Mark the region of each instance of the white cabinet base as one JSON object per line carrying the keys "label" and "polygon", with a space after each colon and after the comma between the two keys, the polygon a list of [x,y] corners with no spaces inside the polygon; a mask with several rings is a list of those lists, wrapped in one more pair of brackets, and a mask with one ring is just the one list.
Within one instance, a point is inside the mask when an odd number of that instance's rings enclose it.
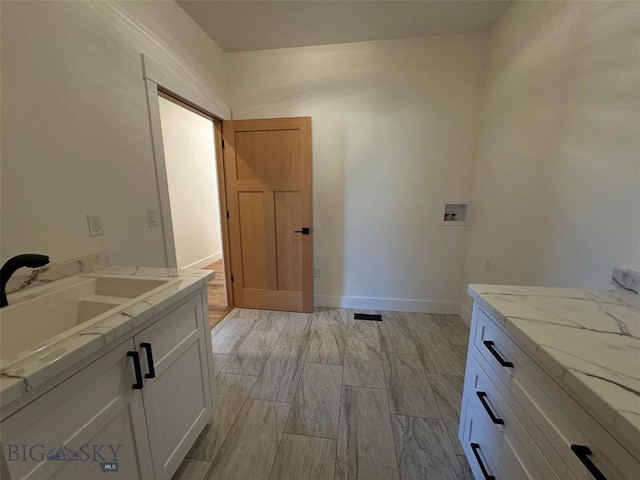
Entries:
{"label": "white cabinet base", "polygon": [[[640,462],[550,376],[504,331],[502,326],[475,303],[473,312],[465,378],[459,436],[469,463],[477,479],[494,478],[498,480],[589,480],[605,478],[609,480],[627,480],[640,478]],[[589,448],[588,462],[581,461],[572,449],[572,445],[583,445]],[[585,466],[591,462],[602,476],[592,472]]]}
{"label": "white cabinet base", "polygon": [[4,459],[2,480],[102,480],[106,479],[137,480],[170,480],[209,419],[212,411],[212,358],[206,306],[206,291],[201,291],[187,299],[179,298],[176,304],[144,325],[133,335],[99,358],[2,421],[2,447]]}
{"label": "white cabinet base", "polygon": [[[129,340],[18,412],[2,422],[3,447],[11,480],[41,479],[88,480],[105,478],[104,468],[109,464],[116,465],[117,471],[110,472],[108,478],[127,480],[146,480],[154,477],[141,392],[131,388],[134,378],[127,354],[133,347],[133,342]],[[62,451],[55,452],[62,445]]]}

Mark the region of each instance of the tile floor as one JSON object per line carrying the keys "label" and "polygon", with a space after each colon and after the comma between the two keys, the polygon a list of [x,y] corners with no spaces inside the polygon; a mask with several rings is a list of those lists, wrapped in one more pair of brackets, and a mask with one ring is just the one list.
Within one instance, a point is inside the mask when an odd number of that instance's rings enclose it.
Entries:
{"label": "tile floor", "polygon": [[470,480],[472,476],[457,439],[457,427],[469,330],[458,316],[412,313],[382,312],[383,322],[353,320],[354,309],[320,309],[312,314],[236,309],[211,331],[216,373],[216,407],[212,418],[172,480],[387,480],[435,479]]}

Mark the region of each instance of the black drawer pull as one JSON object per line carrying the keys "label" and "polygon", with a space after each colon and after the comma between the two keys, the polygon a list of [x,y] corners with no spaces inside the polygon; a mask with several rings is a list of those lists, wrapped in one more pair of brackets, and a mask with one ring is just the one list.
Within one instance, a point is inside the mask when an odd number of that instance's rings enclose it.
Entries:
{"label": "black drawer pull", "polygon": [[589,457],[592,453],[589,447],[582,445],[572,444],[571,449],[578,458],[584,465],[592,476],[597,480],[606,480],[606,478],[595,465]]}
{"label": "black drawer pull", "polygon": [[150,343],[140,343],[141,348],[145,349],[146,353],[147,363],[149,372],[145,374],[145,378],[151,379],[155,378],[155,368],[152,351],[152,347]]}
{"label": "black drawer pull", "polygon": [[143,389],[143,384],[141,368],[139,355],[137,351],[130,351],[126,354],[133,359],[136,381],[132,386],[133,389]]}
{"label": "black drawer pull", "polygon": [[477,443],[470,443],[471,448],[476,460],[479,465],[485,480],[495,480],[495,477],[489,474],[484,465],[478,451],[480,449],[480,445]]}
{"label": "black drawer pull", "polygon": [[504,360],[497,351],[494,346],[495,345],[493,341],[489,341],[487,340],[483,342],[485,346],[498,361],[499,362],[501,366],[506,367],[513,368],[514,364],[511,362]]}
{"label": "black drawer pull", "polygon": [[490,418],[494,424],[504,424],[504,420],[495,416],[495,415],[486,401],[487,393],[485,392],[478,391],[476,394]]}

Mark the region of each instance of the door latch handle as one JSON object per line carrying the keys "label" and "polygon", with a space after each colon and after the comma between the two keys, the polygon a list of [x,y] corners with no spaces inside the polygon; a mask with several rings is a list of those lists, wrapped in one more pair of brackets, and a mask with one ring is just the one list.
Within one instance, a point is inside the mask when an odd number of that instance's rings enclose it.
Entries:
{"label": "door latch handle", "polygon": [[300,230],[295,230],[294,233],[300,233],[304,235],[309,235],[311,232],[311,228],[307,227],[302,227],[302,229]]}

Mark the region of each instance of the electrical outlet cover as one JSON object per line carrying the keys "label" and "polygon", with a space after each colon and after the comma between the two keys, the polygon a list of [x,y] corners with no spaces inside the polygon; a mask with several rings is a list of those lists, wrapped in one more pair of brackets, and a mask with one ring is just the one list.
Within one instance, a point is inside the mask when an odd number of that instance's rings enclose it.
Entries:
{"label": "electrical outlet cover", "polygon": [[101,217],[100,215],[92,214],[88,214],[87,218],[90,236],[100,236],[104,234],[103,229]]}

